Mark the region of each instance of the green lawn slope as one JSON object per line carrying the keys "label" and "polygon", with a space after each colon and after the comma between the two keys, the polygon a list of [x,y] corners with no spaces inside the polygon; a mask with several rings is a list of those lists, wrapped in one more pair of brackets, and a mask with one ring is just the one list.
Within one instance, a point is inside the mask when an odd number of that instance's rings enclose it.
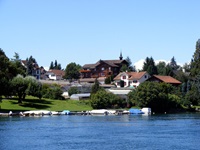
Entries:
{"label": "green lawn slope", "polygon": [[79,111],[92,110],[92,108],[89,104],[88,100],[83,100],[79,101],[75,100],[57,100],[43,99],[39,100],[38,98],[32,97],[26,97],[22,104],[18,104],[18,100],[16,99],[3,99],[1,103],[0,104],[0,111],[18,111],[37,110],[42,110],[59,111],[66,110],[75,111]]}

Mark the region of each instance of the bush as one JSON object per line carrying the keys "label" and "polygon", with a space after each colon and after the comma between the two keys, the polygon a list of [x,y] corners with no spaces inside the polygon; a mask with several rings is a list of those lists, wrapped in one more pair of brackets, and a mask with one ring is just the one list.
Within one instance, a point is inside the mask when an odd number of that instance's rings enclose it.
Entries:
{"label": "bush", "polygon": [[77,87],[70,87],[70,89],[68,91],[68,95],[71,96],[71,95],[80,93]]}
{"label": "bush", "polygon": [[111,93],[104,90],[101,90],[97,91],[97,93],[91,95],[91,106],[95,109],[99,109],[114,108],[119,108],[126,107],[126,101],[115,95]]}

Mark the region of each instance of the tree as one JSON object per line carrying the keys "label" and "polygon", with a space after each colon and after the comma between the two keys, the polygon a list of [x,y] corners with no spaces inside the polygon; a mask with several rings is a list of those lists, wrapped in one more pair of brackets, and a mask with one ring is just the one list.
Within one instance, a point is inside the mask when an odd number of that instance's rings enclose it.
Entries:
{"label": "tree", "polygon": [[179,95],[175,92],[176,90],[173,86],[169,84],[163,83],[151,82],[147,81],[143,83],[141,85],[127,95],[130,101],[137,106],[142,107],[149,107],[151,108],[153,112],[166,112],[170,110],[180,108],[180,106],[181,100]]}
{"label": "tree", "polygon": [[158,75],[165,75],[166,63],[163,61],[161,61],[156,65],[157,69]]}
{"label": "tree", "polygon": [[27,65],[26,63],[27,69],[27,75],[32,75],[33,74],[34,66],[38,64],[37,63],[35,59],[35,57],[34,59],[31,55],[30,57],[26,59],[26,61]]}
{"label": "tree", "polygon": [[18,103],[22,103],[22,99],[25,98],[27,87],[28,89],[29,83],[26,81],[29,81],[24,79],[26,78],[22,77],[24,76],[18,75],[17,76],[13,78],[11,82],[14,92],[15,93],[17,94],[18,98]]}
{"label": "tree", "polygon": [[58,65],[57,60],[55,60],[54,64],[53,61],[50,63],[50,65],[49,69],[54,69],[61,70],[61,64],[59,63]]}
{"label": "tree", "polygon": [[55,99],[56,101],[56,99],[63,100],[64,98],[62,95],[63,91],[61,89],[60,85],[54,84],[53,85],[43,84],[42,86],[42,90],[41,94],[42,92],[42,97],[51,99]]}
{"label": "tree", "polygon": [[91,106],[95,109],[100,109],[113,108],[117,109],[115,108],[122,108],[126,107],[127,104],[125,100],[124,100],[118,96],[113,94],[114,93],[107,92],[106,90],[102,89],[100,90],[99,90],[94,94],[91,95]]}
{"label": "tree", "polygon": [[200,71],[200,38],[196,43],[196,49],[194,53],[193,58],[191,62],[191,74],[194,78],[197,74],[198,76],[198,74]]}
{"label": "tree", "polygon": [[127,70],[129,72],[136,72],[135,66],[132,65],[132,62],[130,58],[128,56],[126,59],[127,63],[128,61]]}
{"label": "tree", "polygon": [[42,84],[32,76],[29,76],[25,77],[25,79],[28,84],[28,88],[26,90],[26,95],[23,96],[29,95],[37,97],[40,99],[41,99],[42,95],[41,90],[42,92]]}
{"label": "tree", "polygon": [[80,72],[79,72],[81,68],[81,66],[80,65],[73,62],[74,63],[71,63],[66,66],[65,73],[65,78],[70,80],[71,81],[74,79],[79,79],[80,75]]}
{"label": "tree", "polygon": [[71,95],[80,93],[77,87],[70,87],[68,91],[68,95],[71,96]]}
{"label": "tree", "polygon": [[101,89],[102,89],[100,86],[98,81],[96,77],[94,84],[92,86],[91,90],[91,94],[95,94],[96,93]]}
{"label": "tree", "polygon": [[153,76],[152,75],[158,74],[157,71],[157,66],[156,68],[154,60],[151,56],[150,58],[147,57],[144,63],[143,67],[143,71],[147,71],[149,74],[149,75]]}
{"label": "tree", "polygon": [[122,65],[121,69],[120,67],[120,72],[127,72],[128,70],[128,69],[127,65]]}
{"label": "tree", "polygon": [[54,69],[53,61],[52,60],[49,68],[50,69]]}
{"label": "tree", "polygon": [[9,60],[2,49],[0,49],[0,98],[3,95],[7,95],[9,91],[9,81],[11,76],[8,74],[10,74],[9,72],[10,64]]}
{"label": "tree", "polygon": [[178,66],[174,57],[175,56],[173,56],[169,64],[169,66],[173,69],[171,70],[176,70],[181,66]]}

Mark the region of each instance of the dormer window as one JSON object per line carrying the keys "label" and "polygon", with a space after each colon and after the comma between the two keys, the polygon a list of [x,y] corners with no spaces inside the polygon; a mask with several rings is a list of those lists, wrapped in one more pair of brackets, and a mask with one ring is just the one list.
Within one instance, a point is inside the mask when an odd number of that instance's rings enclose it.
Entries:
{"label": "dormer window", "polygon": [[122,79],[126,79],[126,78],[125,74],[123,77],[122,75]]}

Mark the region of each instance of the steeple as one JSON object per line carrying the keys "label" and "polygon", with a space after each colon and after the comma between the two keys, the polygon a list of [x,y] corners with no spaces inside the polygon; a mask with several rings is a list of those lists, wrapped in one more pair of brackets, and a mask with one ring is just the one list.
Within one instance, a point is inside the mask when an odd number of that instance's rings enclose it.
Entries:
{"label": "steeple", "polygon": [[119,59],[122,60],[123,59],[122,52],[120,52],[120,56]]}

